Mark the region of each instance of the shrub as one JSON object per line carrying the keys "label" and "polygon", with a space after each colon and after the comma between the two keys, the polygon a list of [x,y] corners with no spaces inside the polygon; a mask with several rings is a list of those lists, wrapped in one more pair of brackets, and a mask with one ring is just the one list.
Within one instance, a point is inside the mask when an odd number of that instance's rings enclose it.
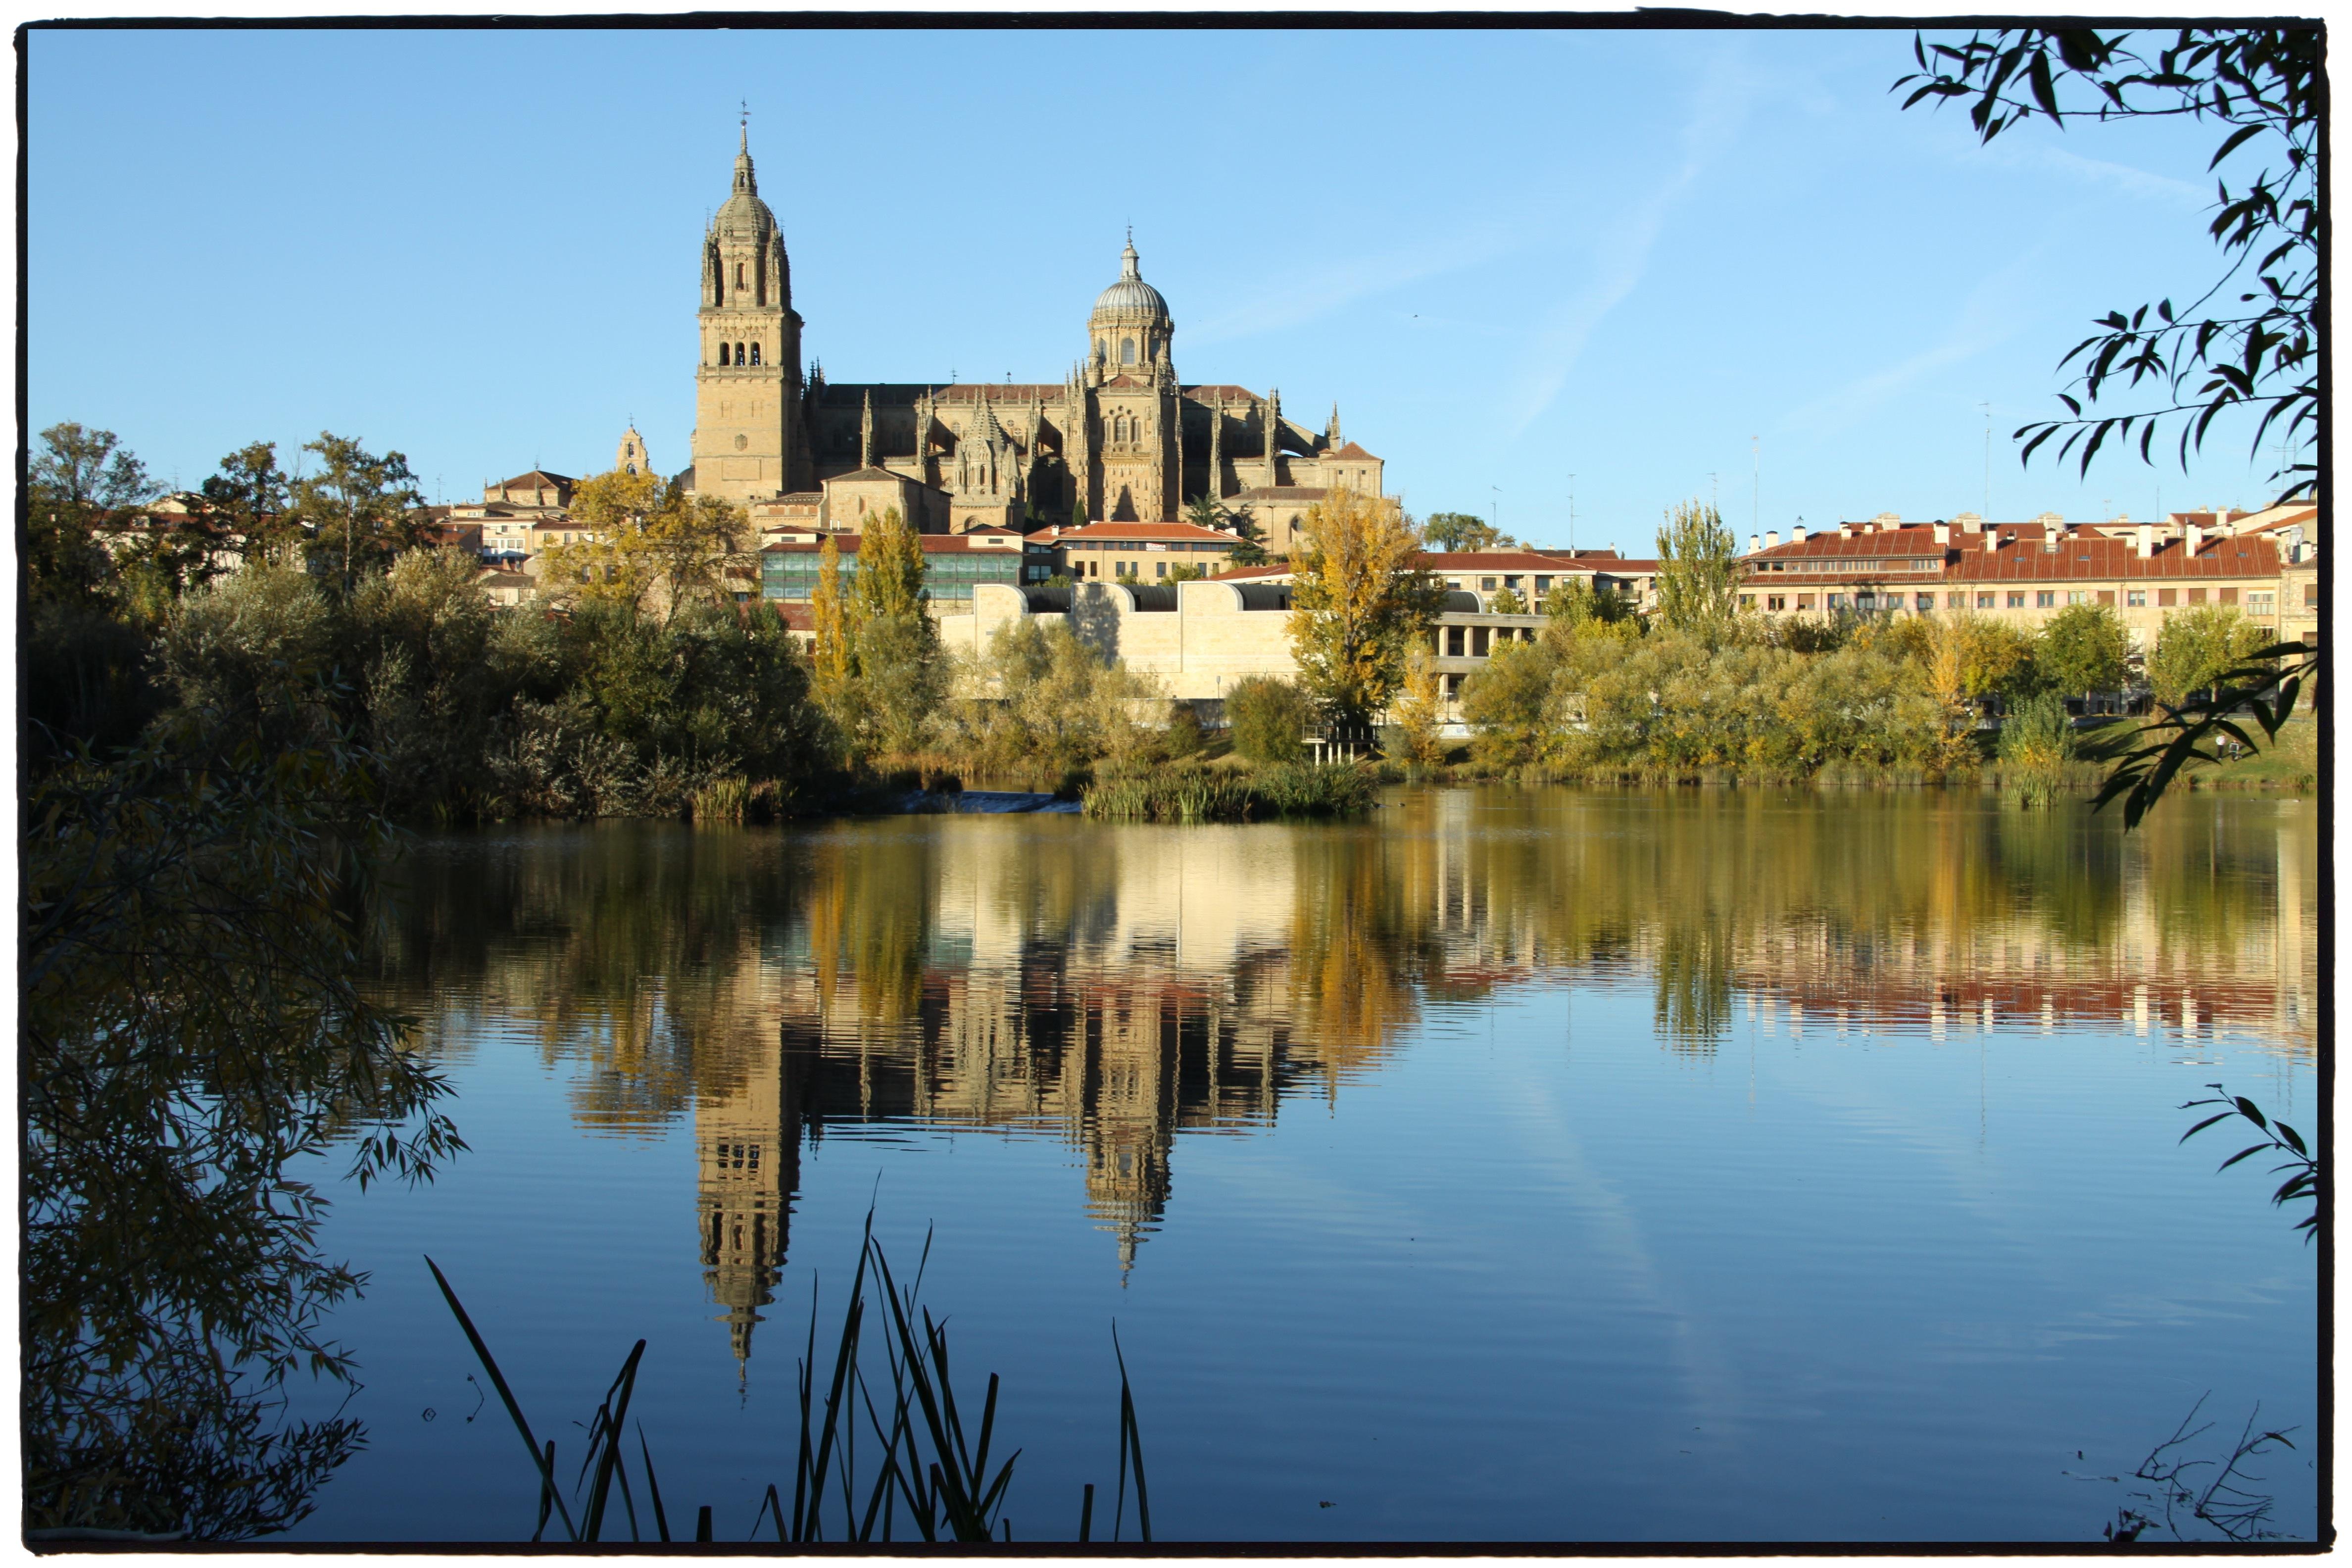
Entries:
{"label": "shrub", "polygon": [[1270,677],[1250,677],[1237,683],[1227,694],[1224,701],[1236,753],[1259,763],[1295,762],[1304,756],[1304,734],[1316,715],[1307,695],[1292,683]]}

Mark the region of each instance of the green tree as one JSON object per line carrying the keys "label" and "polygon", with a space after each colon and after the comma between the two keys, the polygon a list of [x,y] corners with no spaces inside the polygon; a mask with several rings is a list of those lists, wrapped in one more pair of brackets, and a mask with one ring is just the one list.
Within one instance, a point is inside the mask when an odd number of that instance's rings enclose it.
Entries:
{"label": "green tree", "polygon": [[1492,614],[1523,615],[1528,613],[1527,602],[1517,591],[1507,584],[1489,599],[1488,609]]}
{"label": "green tree", "polygon": [[2032,658],[2039,675],[2057,690],[2084,695],[2120,690],[2126,679],[2129,640],[2127,631],[2111,607],[2077,604],[2065,608],[2045,624],[2034,642]]}
{"label": "green tree", "polygon": [[[2010,127],[2040,117],[2061,128],[2083,120],[2187,119],[2212,124],[2220,136],[2210,170],[2250,148],[2261,163],[2235,190],[2224,177],[2210,229],[2228,265],[2181,310],[2169,300],[2108,312],[2060,364],[2079,366],[2076,395],[2061,394],[2069,416],[2021,426],[2025,458],[2063,432],[2062,455],[2079,450],[2083,470],[2112,435],[2122,445],[2137,430],[2144,461],[2160,427],[2177,425],[2181,462],[2223,413],[2237,407],[2258,412],[2250,444],[2256,454],[2274,429],[2299,451],[2315,436],[2320,351],[2313,322],[2318,294],[2321,26],[2311,21],[2270,27],[2189,27],[2146,37],[2086,28],[2011,28],[1975,34],[1958,44],[1914,42],[1917,70],[1895,83],[1913,88],[1904,105],[1968,100],[1973,126],[1986,143]],[[2154,404],[2124,414],[2095,410],[2103,395],[2145,388]],[[2284,464],[2278,476],[2292,493],[2317,477],[2310,460]]]}
{"label": "green tree", "polygon": [[121,511],[152,498],[156,489],[142,463],[121,445],[115,433],[67,421],[44,429],[27,471],[28,487],[20,537],[28,596],[37,600],[85,600],[97,593],[110,574],[110,559],[96,539],[97,529]]}
{"label": "green tree", "polygon": [[1666,629],[1689,634],[1711,645],[1721,640],[1732,625],[1736,606],[1737,542],[1715,509],[1694,500],[1675,506],[1668,514],[1667,526],[1657,533],[1659,562],[1657,579],[1658,619]]}
{"label": "green tree", "polygon": [[2201,694],[2209,700],[2218,699],[2224,678],[2273,641],[2270,633],[2262,625],[2245,619],[2235,606],[2209,605],[2179,611],[2165,617],[2155,646],[2147,658],[2147,674],[2158,701],[2177,707]]}
{"label": "green tree", "polygon": [[422,498],[404,455],[394,450],[379,456],[367,452],[358,439],[323,432],[302,448],[320,459],[320,471],[294,481],[294,509],[310,527],[316,546],[339,563],[338,574],[346,594],[354,586],[358,572],[417,544],[425,521]]}
{"label": "green tree", "polygon": [[1302,549],[1297,556],[1289,633],[1303,685],[1324,710],[1343,722],[1361,725],[1384,710],[1403,677],[1406,655],[1435,618],[1446,590],[1431,574],[1412,565],[1421,542],[1401,513],[1384,500],[1336,488],[1302,518]]}
{"label": "green tree", "polygon": [[1238,542],[1226,557],[1227,565],[1250,566],[1265,564],[1269,558],[1264,549],[1262,533],[1248,507],[1228,508],[1206,494],[1195,498],[1187,507],[1185,519],[1195,526],[1234,532]]}
{"label": "green tree", "polygon": [[348,1382],[352,1360],[325,1331],[331,1310],[363,1286],[365,1276],[321,1257],[316,1243],[327,1200],[300,1168],[341,1144],[356,1180],[423,1177],[464,1146],[435,1105],[445,1085],[409,1030],[359,987],[356,874],[376,830],[363,761],[344,743],[281,752],[190,734],[205,716],[186,714],[149,745],[110,764],[82,759],[42,779],[26,801],[20,942],[21,1404],[25,1524],[243,1539],[285,1528],[310,1512],[311,1493],[361,1442],[356,1421],[274,1422],[284,1381],[296,1371]]}
{"label": "green tree", "polygon": [[1597,589],[1591,576],[1569,574],[1555,576],[1540,605],[1543,612],[1559,625],[1571,628],[1593,623],[1614,624],[1630,620],[1634,611],[1623,595]]}
{"label": "green tree", "polygon": [[1512,547],[1518,542],[1484,519],[1472,514],[1442,510],[1430,515],[1422,525],[1422,536],[1436,548],[1448,552],[1489,551]]}
{"label": "green tree", "polygon": [[247,560],[283,557],[299,552],[306,534],[294,518],[290,477],[278,467],[275,442],[254,442],[222,458],[217,473],[204,479],[200,491],[213,521],[223,529],[242,538]]}
{"label": "green tree", "polygon": [[1224,708],[1235,753],[1259,763],[1294,762],[1304,755],[1304,733],[1314,716],[1314,708],[1307,694],[1293,683],[1271,677],[1251,676],[1237,681],[1224,695]]}

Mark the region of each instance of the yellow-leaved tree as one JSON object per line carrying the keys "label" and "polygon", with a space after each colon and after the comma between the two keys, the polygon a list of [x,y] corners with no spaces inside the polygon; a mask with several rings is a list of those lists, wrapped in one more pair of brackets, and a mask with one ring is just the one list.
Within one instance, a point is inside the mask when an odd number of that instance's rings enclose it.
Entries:
{"label": "yellow-leaved tree", "polygon": [[1400,510],[1385,500],[1337,487],[1305,513],[1292,558],[1295,580],[1289,630],[1303,687],[1335,721],[1349,727],[1367,724],[1387,706],[1403,679],[1408,653],[1434,620],[1445,590],[1436,578],[1413,563],[1422,541]]}
{"label": "yellow-leaved tree", "polygon": [[1402,760],[1415,767],[1432,767],[1444,761],[1442,676],[1436,667],[1436,658],[1427,639],[1417,639],[1409,656],[1404,681],[1394,711],[1400,732]]}
{"label": "yellow-leaved tree", "polygon": [[731,601],[730,577],[748,577],[749,518],[742,509],[717,497],[687,497],[669,489],[657,476],[615,471],[586,478],[576,487],[569,510],[572,519],[596,531],[592,540],[549,549],[544,581],[547,591],[572,599],[624,605],[637,614],[657,613],[666,627],[686,603]]}
{"label": "yellow-leaved tree", "polygon": [[840,552],[835,537],[828,532],[819,544],[817,581],[811,598],[813,666],[820,692],[836,692],[846,686],[852,672],[854,654],[854,628],[851,624],[851,607],[843,593]]}

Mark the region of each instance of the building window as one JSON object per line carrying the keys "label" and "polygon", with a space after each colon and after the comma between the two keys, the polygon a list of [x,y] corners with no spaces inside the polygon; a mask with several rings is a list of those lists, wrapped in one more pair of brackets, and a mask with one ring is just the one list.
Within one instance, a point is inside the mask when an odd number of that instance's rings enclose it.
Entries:
{"label": "building window", "polygon": [[1155,578],[1165,578],[1167,572],[1167,562],[1155,562]]}
{"label": "building window", "polygon": [[2316,609],[2319,601],[2316,583],[2305,584],[2303,601],[2305,609]]}
{"label": "building window", "polygon": [[1507,575],[1504,579],[1505,587],[1514,592],[1517,591],[1520,582],[1519,575]]}
{"label": "building window", "polygon": [[2088,603],[2087,593],[2084,591],[2068,591],[2066,602],[2069,606],[2080,605]]}
{"label": "building window", "polygon": [[1539,595],[1548,594],[1551,586],[1551,577],[1539,574],[1535,577],[1535,591]]}
{"label": "building window", "polygon": [[722,342],[719,346],[718,364],[723,367],[730,364],[730,345]]}
{"label": "building window", "polygon": [[2097,603],[2103,606],[2112,607],[2116,604],[2115,593],[2111,590],[2100,590],[2097,595]]}
{"label": "building window", "polygon": [[1487,658],[1490,651],[1490,633],[1487,627],[1479,626],[1472,628],[1470,658]]}
{"label": "building window", "polygon": [[1755,595],[1740,595],[1739,599],[1739,607],[1744,610],[1750,610],[1754,609]]}
{"label": "building window", "polygon": [[1797,608],[1801,611],[1812,610],[1814,595],[1808,594],[1800,594],[1797,597]]}
{"label": "building window", "polygon": [[1446,694],[1449,700],[1456,700],[1460,698],[1464,678],[1462,674],[1456,673],[1447,676]]}
{"label": "building window", "polygon": [[1766,602],[1767,609],[1772,611],[1784,611],[1788,603],[1785,595],[1768,595]]}
{"label": "building window", "polygon": [[1489,593],[1496,591],[1497,584],[1497,578],[1491,576],[1481,577],[1481,590]]}
{"label": "building window", "polygon": [[1996,595],[1990,593],[1979,593],[1976,595],[1975,608],[1989,610],[1995,607]]}
{"label": "building window", "polygon": [[2147,606],[2147,591],[2143,589],[2126,590],[2126,607],[2138,608]]}
{"label": "building window", "polygon": [[2191,605],[2201,605],[2206,602],[2206,590],[2201,587],[2192,587],[2187,590],[2187,602]]}
{"label": "building window", "polygon": [[740,289],[746,286],[745,264],[739,260],[736,269],[736,287]]}
{"label": "building window", "polygon": [[761,344],[755,342],[750,345],[750,363],[753,367],[761,364]]}
{"label": "building window", "polygon": [[1136,361],[1136,353],[1134,341],[1130,338],[1121,340],[1121,364],[1133,364]]}
{"label": "building window", "polygon": [[2013,591],[2006,595],[2006,607],[2012,609],[2023,608],[2025,605],[2025,594]]}
{"label": "building window", "polygon": [[1840,611],[1847,608],[1847,596],[1841,593],[1833,593],[1826,595],[1826,608],[1832,611]]}
{"label": "building window", "polygon": [[1928,612],[1934,608],[1934,595],[1930,593],[1921,593],[1915,595],[1915,608],[1920,612]]}
{"label": "building window", "polygon": [[2162,588],[2158,591],[2158,604],[2159,607],[2171,607],[2176,605],[2178,597],[2178,590],[2171,588]]}
{"label": "building window", "polygon": [[746,357],[745,345],[740,342],[735,346],[735,364],[740,367],[746,363]]}
{"label": "building window", "polygon": [[1448,658],[1465,658],[1465,628],[1458,626],[1445,627],[1446,647],[1445,653]]}
{"label": "building window", "polygon": [[2246,596],[2246,606],[2248,614],[2254,616],[2269,616],[2275,613],[2274,594],[2263,591],[2251,591]]}
{"label": "building window", "polygon": [[2239,590],[2233,586],[2218,589],[2218,603],[2226,605],[2236,605],[2239,600]]}
{"label": "building window", "polygon": [[1947,595],[1947,607],[1952,609],[1961,609],[1967,606],[1967,595],[1960,593],[1953,593]]}

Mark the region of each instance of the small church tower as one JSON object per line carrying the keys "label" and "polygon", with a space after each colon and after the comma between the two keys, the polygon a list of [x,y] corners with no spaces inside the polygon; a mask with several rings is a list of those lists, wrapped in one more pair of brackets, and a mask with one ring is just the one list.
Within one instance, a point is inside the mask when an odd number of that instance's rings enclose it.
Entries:
{"label": "small church tower", "polygon": [[699,318],[701,358],[697,374],[697,419],[691,444],[695,489],[701,493],[743,502],[775,496],[790,489],[807,458],[801,435],[801,317],[792,309],[788,258],[772,212],[759,196],[746,128],[735,164],[730,195],[712,219],[703,244]]}

